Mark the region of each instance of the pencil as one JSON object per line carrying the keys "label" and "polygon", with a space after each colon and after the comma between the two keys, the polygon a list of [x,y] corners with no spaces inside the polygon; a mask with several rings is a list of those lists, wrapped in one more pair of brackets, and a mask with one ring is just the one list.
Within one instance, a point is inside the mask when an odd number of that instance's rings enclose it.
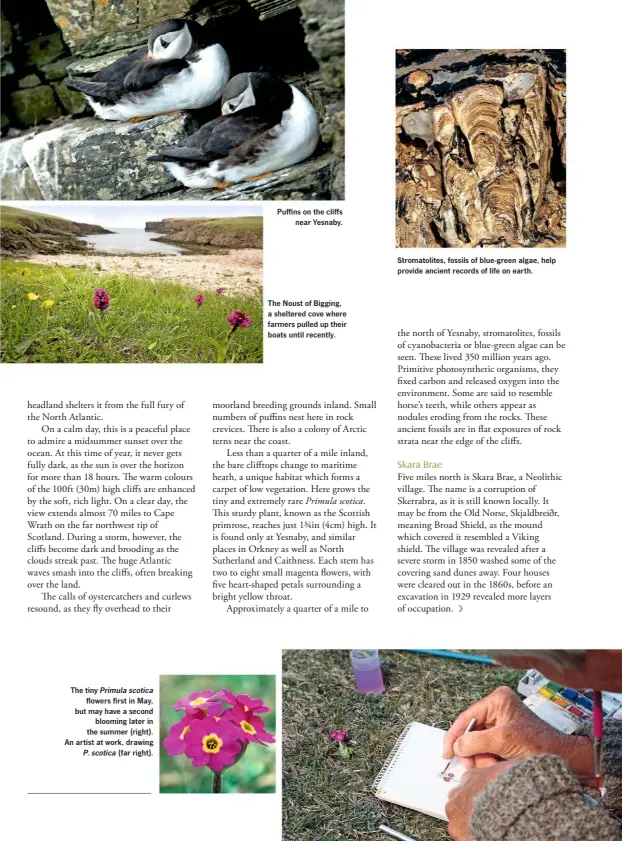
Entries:
{"label": "pencil", "polygon": [[[444,776],[447,772],[452,763],[456,757],[454,753],[447,764],[444,769],[439,776]],[[463,734],[469,733],[475,724],[476,722],[476,718],[472,718],[466,728]]]}
{"label": "pencil", "polygon": [[415,841],[415,839],[386,825],[380,825],[379,829],[389,835],[401,841]]}
{"label": "pencil", "polygon": [[601,788],[601,794],[603,791],[603,778],[602,771],[603,749],[603,718],[602,695],[601,691],[594,690],[593,695],[593,733],[594,761],[595,775],[597,787]]}

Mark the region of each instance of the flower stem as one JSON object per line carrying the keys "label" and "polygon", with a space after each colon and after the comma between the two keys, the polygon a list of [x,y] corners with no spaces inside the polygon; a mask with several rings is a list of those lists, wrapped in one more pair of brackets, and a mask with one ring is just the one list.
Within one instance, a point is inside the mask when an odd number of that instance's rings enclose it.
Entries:
{"label": "flower stem", "polygon": [[222,772],[220,773],[213,773],[212,793],[222,793]]}

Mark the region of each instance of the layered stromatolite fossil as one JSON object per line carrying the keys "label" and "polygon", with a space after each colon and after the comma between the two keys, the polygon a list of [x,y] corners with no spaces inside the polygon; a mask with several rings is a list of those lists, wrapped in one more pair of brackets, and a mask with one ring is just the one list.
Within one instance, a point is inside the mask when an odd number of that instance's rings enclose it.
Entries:
{"label": "layered stromatolite fossil", "polygon": [[565,141],[566,137],[565,92],[565,55],[561,50],[399,50],[397,54],[397,244],[402,247],[555,247],[565,246]]}

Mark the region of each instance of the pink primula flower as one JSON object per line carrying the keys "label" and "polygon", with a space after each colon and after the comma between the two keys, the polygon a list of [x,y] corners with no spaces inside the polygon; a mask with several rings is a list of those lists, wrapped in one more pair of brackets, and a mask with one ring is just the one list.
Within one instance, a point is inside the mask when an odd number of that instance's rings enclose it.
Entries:
{"label": "pink primula flower", "polygon": [[262,744],[275,742],[275,737],[265,730],[265,722],[258,716],[253,714],[247,707],[237,703],[233,708],[225,712],[225,717],[239,726],[240,732],[238,737],[246,744],[250,742],[254,742]]}
{"label": "pink primula flower", "polygon": [[204,713],[200,709],[197,716],[186,715],[182,720],[172,725],[169,734],[163,741],[163,745],[169,756],[179,755],[185,753],[185,737],[189,730],[192,722],[204,717]]}
{"label": "pink primula flower", "polygon": [[197,305],[197,307],[199,307],[204,303],[205,299],[204,295],[200,294],[197,294],[194,299],[194,300]]}
{"label": "pink primula flower", "polygon": [[216,289],[216,294],[221,295],[223,294],[225,290],[224,289],[223,287],[220,287]]}
{"label": "pink primula flower", "polygon": [[330,732],[330,738],[334,741],[340,743],[345,742],[348,738],[348,731],[337,729]]}
{"label": "pink primula flower", "polygon": [[255,713],[260,713],[269,712],[270,708],[264,704],[263,700],[258,698],[252,699],[247,695],[242,694],[236,695],[228,690],[221,690],[215,697],[221,698],[233,706],[240,705],[244,707],[246,711],[251,711]]}
{"label": "pink primula flower", "polygon": [[217,701],[214,697],[214,693],[209,689],[202,692],[193,692],[188,696],[175,702],[172,706],[173,710],[183,711],[188,715],[196,716],[200,712],[212,716],[220,716],[222,712],[222,704]]}
{"label": "pink primula flower", "polygon": [[236,763],[236,757],[242,752],[242,744],[240,740],[240,729],[233,723],[209,716],[200,720],[193,720],[184,738],[186,755],[192,759],[193,766],[208,766],[213,773],[219,773]]}

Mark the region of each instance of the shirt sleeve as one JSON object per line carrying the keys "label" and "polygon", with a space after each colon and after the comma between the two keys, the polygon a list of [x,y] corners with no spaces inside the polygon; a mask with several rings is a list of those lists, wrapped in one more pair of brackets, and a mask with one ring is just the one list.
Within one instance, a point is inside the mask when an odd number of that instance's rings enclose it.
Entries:
{"label": "shirt sleeve", "polygon": [[471,822],[471,836],[479,841],[621,841],[619,826],[602,807],[590,804],[584,797],[580,784],[563,760],[556,756],[546,755],[527,759],[513,766],[496,778],[476,799]]}

